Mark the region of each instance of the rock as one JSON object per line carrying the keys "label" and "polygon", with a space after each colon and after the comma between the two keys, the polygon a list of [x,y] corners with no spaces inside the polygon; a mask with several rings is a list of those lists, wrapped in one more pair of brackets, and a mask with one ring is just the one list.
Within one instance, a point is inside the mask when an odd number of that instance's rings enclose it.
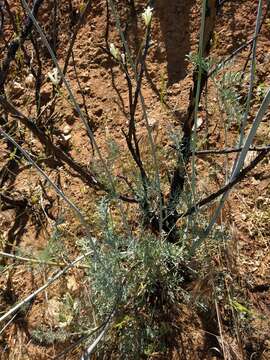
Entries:
{"label": "rock", "polygon": [[69,125],[65,125],[63,129],[63,134],[66,135],[70,134],[72,130],[72,129]]}

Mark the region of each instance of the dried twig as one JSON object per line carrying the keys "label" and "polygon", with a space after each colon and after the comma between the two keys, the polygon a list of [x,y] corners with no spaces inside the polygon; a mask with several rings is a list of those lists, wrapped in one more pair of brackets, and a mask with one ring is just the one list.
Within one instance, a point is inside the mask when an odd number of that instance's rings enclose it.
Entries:
{"label": "dried twig", "polygon": [[[237,153],[242,151],[243,147],[239,147],[241,148],[233,148],[221,149],[217,149],[201,150],[195,151],[195,155],[199,155],[197,156],[204,155],[212,154],[219,155],[234,153]],[[258,147],[250,147],[248,150],[248,151],[253,152],[258,152],[264,150],[266,150],[270,148],[270,145],[266,145],[268,146]]]}
{"label": "dried twig", "polygon": [[[7,55],[2,64],[0,72],[0,90],[3,91],[4,84],[7,76],[10,64],[14,59],[19,48],[24,42],[32,31],[33,23],[30,14],[27,18],[25,26],[22,30],[21,35],[13,40],[11,42],[8,47],[8,51]],[[44,0],[35,0],[33,6],[31,14],[35,17],[36,17],[39,9],[43,1]]]}
{"label": "dried twig", "polygon": [[[72,169],[89,185],[95,188],[107,192],[111,191],[107,187],[97,180],[95,176],[81,164],[74,160],[62,150],[59,147],[55,146],[51,140],[32,120],[28,118],[22,113],[10,102],[3,96],[0,96],[0,103],[5,110],[10,113],[21,121],[39,140],[46,148],[53,152],[53,153],[58,160],[62,161],[68,165]],[[124,201],[136,203],[137,200],[124,195],[119,194],[119,198]]]}
{"label": "dried twig", "polygon": [[[174,242],[177,240],[177,234],[175,226],[176,212],[176,208],[179,202],[184,187],[186,176],[186,166],[189,161],[191,154],[194,155],[194,149],[191,153],[191,145],[194,123],[197,116],[198,107],[202,92],[207,82],[207,71],[203,68],[201,64],[198,64],[193,72],[193,87],[190,92],[189,105],[187,113],[187,116],[183,125],[183,135],[178,148],[180,149],[177,160],[177,164],[174,170],[170,186],[169,198],[166,211],[167,215],[166,220],[166,227],[170,234],[167,241]],[[202,20],[200,33],[199,54],[199,59],[202,59],[208,55],[210,51],[210,45],[213,32],[215,27],[216,17],[216,9],[217,3],[214,1],[208,2],[203,0],[202,9]],[[194,133],[196,135],[196,129]],[[172,231],[169,229],[175,229]]]}
{"label": "dried twig", "polygon": [[205,205],[211,202],[232,188],[246,177],[252,169],[256,167],[258,163],[262,161],[269,153],[270,151],[270,147],[268,147],[261,151],[252,162],[239,173],[234,179],[214,193],[201,200],[195,205],[191,207],[184,213],[178,215],[177,218],[178,219],[192,214],[199,210]]}
{"label": "dried twig", "polygon": [[[220,155],[234,153],[242,152],[240,151],[244,148],[242,147],[238,148],[232,148],[218,149],[214,149],[196,150],[194,153],[195,155],[200,156],[212,154],[216,155]],[[251,147],[248,150],[248,151],[253,152],[258,152],[270,148],[270,145],[265,145],[267,146],[261,146],[255,147],[257,146]],[[170,145],[170,147],[176,150],[176,146],[174,145]]]}
{"label": "dried twig", "polygon": [[[67,263],[52,261],[47,261],[31,258],[24,257],[17,255],[12,254],[0,251],[0,256],[2,256],[8,258],[9,258],[23,262],[34,264],[46,265],[51,266],[62,267],[67,265]],[[87,268],[91,268],[90,267],[89,265],[82,264],[75,267],[83,269]]]}
{"label": "dried twig", "polygon": [[[88,1],[85,5],[83,12],[81,14],[77,24],[74,30],[71,38],[70,41],[66,56],[64,65],[63,70],[63,74],[66,75],[67,70],[70,58],[72,54],[73,48],[74,45],[79,31],[83,22],[84,22],[89,11],[91,6],[92,2],[93,1],[89,0]],[[62,78],[60,81],[60,86],[62,82]]]}
{"label": "dried twig", "polygon": [[81,261],[92,253],[92,249],[91,251],[89,251],[85,254],[78,257],[63,269],[59,271],[53,276],[42,286],[32,293],[9,310],[3,315],[0,318],[0,322],[4,321],[5,320],[15,313],[22,307],[32,300],[40,293],[46,289],[50,286],[61,277],[69,270],[74,267],[77,263]]}

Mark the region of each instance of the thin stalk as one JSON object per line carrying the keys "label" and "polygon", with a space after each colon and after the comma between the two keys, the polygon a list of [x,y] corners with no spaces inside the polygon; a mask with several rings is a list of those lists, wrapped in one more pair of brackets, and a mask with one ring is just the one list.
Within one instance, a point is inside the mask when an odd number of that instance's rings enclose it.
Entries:
{"label": "thin stalk", "polygon": [[96,258],[101,264],[103,266],[104,270],[107,270],[103,262],[100,258],[98,253],[96,249],[96,247],[91,235],[91,231],[90,227],[84,217],[84,216],[77,206],[68,198],[66,196],[61,189],[58,188],[50,178],[36,163],[31,157],[26,150],[25,150],[8,134],[0,127],[0,133],[17,148],[24,156],[29,162],[29,163],[35,167],[39,174],[41,176],[47,180],[48,182],[59,196],[66,202],[69,207],[75,214],[78,218],[81,223],[85,228],[93,251]]}
{"label": "thin stalk", "polygon": [[71,56],[73,51],[73,47],[77,38],[78,33],[81,27],[81,26],[85,19],[92,3],[92,0],[88,0],[84,7],[84,8],[80,16],[79,20],[71,37],[65,60],[64,66],[63,69],[63,74],[66,75],[67,70],[69,62]]}
{"label": "thin stalk", "polygon": [[250,70],[250,81],[248,94],[245,111],[241,126],[240,134],[239,147],[241,147],[243,143],[246,124],[247,124],[248,115],[250,110],[251,99],[253,94],[253,90],[255,78],[256,68],[256,57],[257,41],[259,32],[261,27],[262,9],[262,0],[259,0],[257,15],[256,24],[252,49],[252,54]]}
{"label": "thin stalk", "polygon": [[[45,35],[32,13],[28,5],[25,0],[21,0],[27,12],[39,34],[44,44],[47,48],[60,76],[61,79],[65,85],[72,103],[77,112],[82,120],[87,130],[88,135],[91,141],[97,152],[99,158],[108,178],[112,188],[112,193],[115,197],[117,194],[113,178],[108,168],[99,148],[97,144],[92,131],[86,118],[80,108],[74,96],[70,86],[63,73],[61,69],[53,51],[47,40]],[[127,222],[126,218],[121,202],[118,205],[120,209],[121,215],[127,231],[130,236],[131,234],[131,230]]]}
{"label": "thin stalk", "polygon": [[137,74],[136,67],[132,59],[128,44],[125,38],[125,36],[121,28],[121,23],[116,9],[112,0],[108,0],[108,2],[112,11],[115,21],[117,29],[118,30],[121,41],[124,47],[127,59],[132,69],[137,76]]}
{"label": "thin stalk", "polygon": [[218,73],[218,71],[224,68],[226,64],[230,62],[236,55],[247,47],[252,43],[254,42],[254,38],[252,38],[240,46],[230,54],[227,58],[223,60],[212,68],[212,69],[208,71],[207,78],[211,77],[217,73]]}
{"label": "thin stalk", "polygon": [[81,360],[89,360],[91,355],[96,347],[103,338],[107,332],[110,326],[111,322],[113,316],[115,311],[113,310],[109,316],[102,330],[95,340],[89,345],[86,351],[81,358]]}
{"label": "thin stalk", "polygon": [[[198,150],[194,153],[198,156],[213,154],[216,155],[220,155],[234,153],[241,152],[243,148],[244,147],[239,147],[241,148],[234,148],[216,149],[202,150]],[[251,147],[247,150],[250,152],[258,152],[270,148],[270,145],[266,145],[266,146],[255,147]]]}
{"label": "thin stalk", "polygon": [[[257,132],[259,126],[269,106],[270,102],[270,87],[265,97],[256,116],[252,126],[247,137],[239,156],[235,163],[230,179],[230,183],[233,183],[236,178],[241,174],[241,170],[250,147],[252,143]],[[204,240],[210,233],[217,220],[220,213],[229,194],[231,187],[229,187],[223,194],[219,204],[215,211],[215,212],[209,224],[200,239],[193,245],[192,249],[192,253],[201,245]],[[261,18],[261,14],[262,0],[259,0],[258,9],[257,19],[256,24],[256,32],[258,28],[259,19]]]}
{"label": "thin stalk", "polygon": [[270,87],[263,101],[255,118],[252,126],[247,137],[240,154],[233,172],[231,176],[231,180],[233,180],[239,173],[240,172],[245,160],[246,156],[253,141],[257,132],[259,126],[270,104]]}
{"label": "thin stalk", "polygon": [[17,314],[16,314],[11,317],[11,318],[4,326],[0,331],[0,336],[3,332],[4,334],[4,332],[8,326],[12,323],[12,321],[16,318]]}
{"label": "thin stalk", "polygon": [[[0,256],[1,256],[24,262],[34,264],[38,264],[51,266],[55,266],[59,267],[66,266],[67,264],[62,262],[52,261],[47,261],[31,258],[24,257],[17,255],[12,254],[0,251]],[[81,269],[90,268],[90,266],[85,264],[81,264],[83,265],[77,265],[76,267]]]}
{"label": "thin stalk", "polygon": [[59,271],[52,277],[42,286],[18,303],[3,315],[0,318],[0,322],[4,321],[5,320],[10,316],[15,313],[22,307],[37,296],[40,293],[46,289],[62,276],[71,268],[73,267],[79,262],[92,253],[92,251],[90,251],[85,254],[78,257],[63,269]]}
{"label": "thin stalk", "polygon": [[195,100],[194,117],[194,126],[193,135],[191,143],[192,151],[192,162],[191,160],[192,168],[192,172],[191,187],[194,200],[194,203],[196,203],[196,156],[195,156],[197,136],[197,127],[198,109],[199,105],[201,88],[202,72],[202,62],[204,50],[204,40],[205,22],[206,16],[207,0],[203,0],[202,8],[201,25],[200,29],[199,52],[198,76],[196,94]]}
{"label": "thin stalk", "polygon": [[[141,101],[144,118],[146,123],[146,127],[149,141],[151,149],[151,154],[153,159],[155,171],[156,182],[158,190],[159,198],[159,227],[162,228],[162,210],[163,204],[161,188],[161,184],[159,170],[159,165],[157,156],[156,152],[156,148],[153,139],[151,128],[149,124],[148,118],[147,111],[143,95],[142,96],[141,88],[139,88],[139,96]],[[138,82],[138,75],[136,67],[132,59],[130,51],[124,34],[122,30],[120,20],[116,8],[115,8],[113,0],[107,0],[112,10],[113,15],[116,23],[116,26],[127,56],[127,59],[133,71],[135,76],[136,86]],[[147,34],[151,32],[151,22],[147,30]],[[141,65],[144,66],[144,64]]]}
{"label": "thin stalk", "polygon": [[[263,101],[255,119],[252,127],[246,140],[242,150],[237,161],[233,172],[230,179],[230,183],[233,183],[241,173],[241,170],[245,160],[247,153],[252,142],[256,134],[258,128],[265,114],[270,103],[270,88]],[[220,213],[229,194],[230,188],[226,191],[223,195],[213,217],[210,222],[203,236],[204,239],[207,235],[208,236],[214,225]]]}

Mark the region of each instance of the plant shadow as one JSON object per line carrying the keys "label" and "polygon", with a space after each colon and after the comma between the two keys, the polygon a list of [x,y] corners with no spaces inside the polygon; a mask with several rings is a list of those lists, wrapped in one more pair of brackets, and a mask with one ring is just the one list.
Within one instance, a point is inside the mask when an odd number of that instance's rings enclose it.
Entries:
{"label": "plant shadow", "polygon": [[195,4],[195,0],[187,0],[183,1],[175,0],[157,0],[155,4],[156,14],[159,19],[161,31],[166,51],[166,55],[168,79],[168,84],[169,86],[180,81],[186,76],[187,66],[186,56],[188,55],[191,49],[190,42],[190,35],[192,32],[190,28],[191,10],[192,6]]}

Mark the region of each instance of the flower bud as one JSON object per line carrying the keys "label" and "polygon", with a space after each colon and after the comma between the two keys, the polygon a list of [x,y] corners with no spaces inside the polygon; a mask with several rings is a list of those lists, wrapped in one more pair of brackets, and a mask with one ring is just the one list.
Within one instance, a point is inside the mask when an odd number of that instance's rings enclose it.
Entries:
{"label": "flower bud", "polygon": [[145,9],[145,10],[142,15],[142,17],[144,21],[146,26],[148,27],[150,25],[152,18],[153,9],[149,6]]}
{"label": "flower bud", "polygon": [[125,54],[123,53],[121,53],[121,57],[122,63],[123,64],[125,65],[126,61]]}
{"label": "flower bud", "polygon": [[119,51],[112,42],[111,44],[110,42],[110,49],[109,47],[111,55],[115,58],[114,59],[118,60],[119,58]]}

